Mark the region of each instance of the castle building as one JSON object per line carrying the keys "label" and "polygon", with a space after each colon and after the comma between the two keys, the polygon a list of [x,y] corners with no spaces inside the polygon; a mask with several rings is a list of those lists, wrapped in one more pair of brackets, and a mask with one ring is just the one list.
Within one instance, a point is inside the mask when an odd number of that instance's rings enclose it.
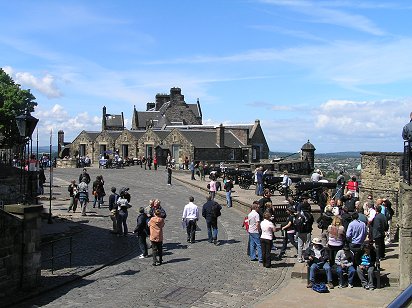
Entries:
{"label": "castle building", "polygon": [[[157,156],[160,164],[164,164],[169,153],[178,163],[182,163],[187,156],[190,160],[214,163],[224,162],[231,163],[244,162],[248,163],[257,162],[263,159],[267,159],[269,155],[269,148],[259,120],[255,120],[253,124],[223,125],[215,126],[202,124],[202,113],[199,98],[195,104],[186,104],[180,88],[171,88],[170,94],[157,94],[155,103],[147,103],[146,111],[137,111],[134,106],[132,121],[132,126],[130,130],[125,128],[123,113],[119,115],[108,114],[106,108],[103,106],[102,123],[102,131],[82,131],[73,141],[70,145],[65,146],[70,149],[70,156],[89,156],[93,162],[97,162],[100,156],[106,154],[111,154],[118,150],[120,156],[127,158]],[[59,134],[59,143],[65,138]]]}

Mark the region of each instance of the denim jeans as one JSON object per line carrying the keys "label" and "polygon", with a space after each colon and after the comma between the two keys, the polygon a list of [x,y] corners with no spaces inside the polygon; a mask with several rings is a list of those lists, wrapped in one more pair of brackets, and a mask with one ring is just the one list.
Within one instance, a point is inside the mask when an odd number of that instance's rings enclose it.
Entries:
{"label": "denim jeans", "polygon": [[355,273],[355,268],[352,266],[347,267],[343,268],[342,267],[338,265],[336,270],[337,270],[338,277],[339,279],[339,283],[340,285],[344,285],[345,284],[344,282],[343,273],[346,272],[348,273],[348,283],[352,285],[353,285],[353,281]]}
{"label": "denim jeans", "polygon": [[298,248],[298,246],[296,242],[295,241],[295,233],[285,233],[285,235],[283,239],[283,244],[280,253],[280,255],[284,255],[286,251],[287,247],[287,243],[290,242],[297,250]]}
{"label": "denim jeans", "polygon": [[258,196],[262,196],[263,194],[263,183],[257,183],[257,194]]}
{"label": "denim jeans", "polygon": [[[217,223],[217,219],[215,220],[205,222],[207,223],[208,237],[208,241],[211,242],[217,239],[218,231]],[[213,235],[212,233],[213,231]]]}
{"label": "denim jeans", "polygon": [[[126,210],[120,210],[118,213],[118,224],[117,222],[118,232],[120,234],[126,235],[128,234],[127,219],[128,215],[128,211]],[[122,231],[123,228],[123,233]]]}
{"label": "denim jeans", "polygon": [[227,191],[229,192],[226,192],[226,195],[227,207],[232,207],[232,204],[231,191]]}
{"label": "denim jeans", "polygon": [[313,263],[310,267],[310,281],[313,282],[314,282],[315,274],[316,271],[322,268],[326,271],[327,279],[328,282],[332,282],[332,275],[331,268],[328,262],[321,262],[317,263]]}
{"label": "denim jeans", "polygon": [[262,251],[260,240],[260,236],[259,233],[249,233],[249,255],[251,260],[256,260],[256,249],[258,253],[258,258],[259,262],[263,262]]}

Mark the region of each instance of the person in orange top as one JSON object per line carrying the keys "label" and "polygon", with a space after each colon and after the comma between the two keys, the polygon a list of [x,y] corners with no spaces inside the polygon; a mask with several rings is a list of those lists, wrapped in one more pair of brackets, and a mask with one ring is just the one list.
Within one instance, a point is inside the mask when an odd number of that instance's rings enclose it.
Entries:
{"label": "person in orange top", "polygon": [[162,264],[162,258],[163,252],[162,254],[163,234],[163,228],[165,223],[164,218],[161,217],[161,212],[158,208],[155,211],[155,216],[151,218],[149,222],[150,234],[150,239],[152,246],[153,262],[152,266],[157,266]]}

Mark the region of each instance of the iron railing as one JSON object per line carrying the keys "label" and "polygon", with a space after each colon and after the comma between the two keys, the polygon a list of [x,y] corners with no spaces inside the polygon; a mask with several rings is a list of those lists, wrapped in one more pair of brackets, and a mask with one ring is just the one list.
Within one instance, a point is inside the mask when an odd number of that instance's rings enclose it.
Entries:
{"label": "iron railing", "polygon": [[[51,269],[52,275],[54,271],[55,259],[58,259],[64,257],[68,255],[69,257],[69,266],[72,267],[72,250],[73,246],[72,241],[73,240],[72,236],[67,236],[69,237],[65,237],[47,242],[41,244],[44,246],[50,245],[51,247],[50,257],[42,260],[42,263],[49,262],[51,262]],[[59,251],[57,255],[55,255],[55,245],[56,243],[64,241],[65,240],[69,240],[69,249],[70,250],[61,252]]]}

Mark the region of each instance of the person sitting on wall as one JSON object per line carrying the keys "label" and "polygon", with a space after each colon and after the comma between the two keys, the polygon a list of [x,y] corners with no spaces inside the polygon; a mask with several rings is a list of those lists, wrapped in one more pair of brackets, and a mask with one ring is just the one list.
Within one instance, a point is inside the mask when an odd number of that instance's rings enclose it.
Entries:
{"label": "person sitting on wall", "polygon": [[328,284],[329,289],[333,289],[334,287],[332,280],[332,273],[331,268],[329,264],[329,258],[328,253],[323,246],[320,238],[314,238],[312,241],[312,245],[305,251],[304,258],[308,261],[308,265],[310,268],[310,281],[307,286],[307,288],[312,288],[315,281],[315,272],[318,270],[323,268],[326,272]]}

